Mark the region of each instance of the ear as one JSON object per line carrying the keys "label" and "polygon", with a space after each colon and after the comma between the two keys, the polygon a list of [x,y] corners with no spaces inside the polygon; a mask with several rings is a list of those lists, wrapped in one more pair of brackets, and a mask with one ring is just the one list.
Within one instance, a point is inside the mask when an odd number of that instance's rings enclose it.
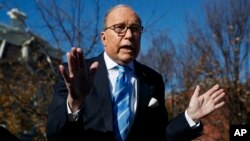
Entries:
{"label": "ear", "polygon": [[106,46],[106,37],[105,32],[101,32],[101,39],[104,46]]}

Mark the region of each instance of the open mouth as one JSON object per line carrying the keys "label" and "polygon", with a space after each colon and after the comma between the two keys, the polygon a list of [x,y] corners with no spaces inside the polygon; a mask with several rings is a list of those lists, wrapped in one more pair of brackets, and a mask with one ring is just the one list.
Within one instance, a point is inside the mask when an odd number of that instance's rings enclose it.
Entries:
{"label": "open mouth", "polygon": [[130,45],[125,45],[120,48],[120,49],[133,50],[133,47]]}
{"label": "open mouth", "polygon": [[128,45],[120,47],[120,51],[127,53],[132,53],[133,51],[133,47],[131,46],[126,46]]}

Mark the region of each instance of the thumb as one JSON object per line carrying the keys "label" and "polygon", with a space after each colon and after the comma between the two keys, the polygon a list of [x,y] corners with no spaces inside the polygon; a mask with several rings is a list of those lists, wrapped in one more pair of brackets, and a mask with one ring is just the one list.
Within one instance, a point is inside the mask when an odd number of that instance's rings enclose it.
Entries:
{"label": "thumb", "polygon": [[[99,63],[96,61],[93,63],[92,63],[89,69],[89,70],[88,74],[85,75],[89,75],[87,77],[87,82],[89,82],[85,84],[87,89],[90,90],[93,86],[95,77],[95,73],[98,68]],[[89,92],[90,91],[86,92],[89,93]]]}
{"label": "thumb", "polygon": [[98,68],[99,64],[96,60],[95,62],[91,64],[90,69],[91,74],[93,75],[96,71]]}

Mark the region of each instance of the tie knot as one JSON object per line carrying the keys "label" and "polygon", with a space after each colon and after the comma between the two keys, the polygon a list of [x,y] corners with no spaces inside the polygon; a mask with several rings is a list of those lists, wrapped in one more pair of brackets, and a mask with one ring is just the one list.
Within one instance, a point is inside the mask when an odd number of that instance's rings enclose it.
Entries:
{"label": "tie knot", "polygon": [[124,73],[124,72],[128,71],[128,67],[126,66],[117,65],[116,67],[119,71],[120,72]]}

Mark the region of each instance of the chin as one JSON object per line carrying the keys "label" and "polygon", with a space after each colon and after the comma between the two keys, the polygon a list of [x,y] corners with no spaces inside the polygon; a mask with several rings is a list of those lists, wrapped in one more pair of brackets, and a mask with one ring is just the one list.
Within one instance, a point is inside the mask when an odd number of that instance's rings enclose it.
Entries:
{"label": "chin", "polygon": [[133,59],[133,56],[128,56],[130,57],[125,57],[118,59],[120,60],[122,64],[126,64],[130,63]]}
{"label": "chin", "polygon": [[123,57],[124,60],[129,60],[130,61],[134,58],[133,54],[127,54],[123,55]]}

